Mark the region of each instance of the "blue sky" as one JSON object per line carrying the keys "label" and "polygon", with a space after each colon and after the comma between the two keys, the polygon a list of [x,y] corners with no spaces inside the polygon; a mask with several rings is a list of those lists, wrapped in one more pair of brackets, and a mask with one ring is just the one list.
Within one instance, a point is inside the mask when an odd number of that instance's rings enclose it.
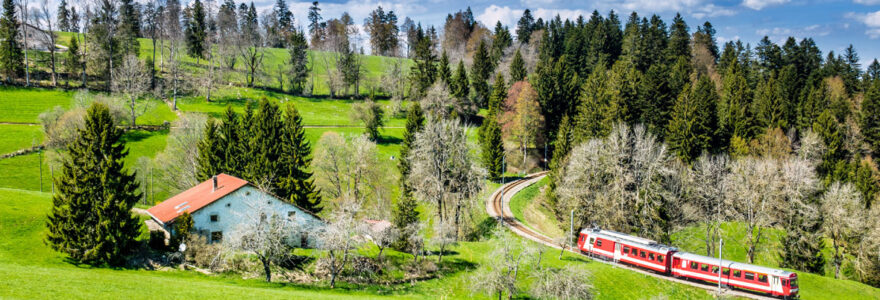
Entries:
{"label": "blue sky", "polygon": [[[659,14],[668,24],[677,11],[685,17],[692,31],[706,21],[710,21],[716,29],[719,44],[729,40],[739,39],[753,45],[767,34],[774,42],[781,43],[790,35],[798,38],[813,37],[825,55],[830,51],[840,52],[850,44],[854,45],[860,55],[863,67],[875,58],[880,58],[880,0],[816,0],[802,1],[780,0],[673,0],[661,1],[639,0],[607,0],[585,1],[563,0],[471,0],[411,0],[389,1],[357,0],[334,1],[321,2],[323,18],[337,17],[344,11],[348,11],[359,24],[373,8],[379,5],[386,9],[394,10],[401,18],[408,16],[416,21],[441,26],[447,14],[470,6],[478,20],[491,27],[497,20],[513,28],[525,8],[531,9],[536,16],[547,19],[558,14],[565,18],[573,18],[580,14],[588,15],[595,9],[604,15],[613,8],[624,20],[633,10],[642,15]],[[300,24],[304,25],[308,6],[311,2],[288,2]],[[255,3],[262,9],[269,9],[276,0],[261,0]]]}

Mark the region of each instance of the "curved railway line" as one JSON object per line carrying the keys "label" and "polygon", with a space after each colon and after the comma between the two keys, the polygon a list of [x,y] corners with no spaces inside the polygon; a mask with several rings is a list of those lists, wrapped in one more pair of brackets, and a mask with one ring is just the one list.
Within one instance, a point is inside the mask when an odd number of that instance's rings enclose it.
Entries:
{"label": "curved railway line", "polygon": [[[547,171],[530,174],[522,178],[505,184],[500,188],[491,194],[486,204],[487,210],[490,216],[500,220],[502,224],[510,229],[515,233],[520,236],[553,248],[560,249],[560,246],[551,238],[519,222],[513,215],[509,207],[509,202],[516,193],[544,177]],[[569,248],[566,250],[575,254],[582,255],[594,261],[605,263],[610,265],[657,278],[691,286],[703,289],[709,291],[714,294],[717,290],[717,284],[703,282],[699,282],[673,277],[639,268],[634,267],[627,265],[614,263],[585,255],[573,249]],[[778,299],[773,297],[742,290],[723,289],[723,295],[748,298],[753,299]]]}

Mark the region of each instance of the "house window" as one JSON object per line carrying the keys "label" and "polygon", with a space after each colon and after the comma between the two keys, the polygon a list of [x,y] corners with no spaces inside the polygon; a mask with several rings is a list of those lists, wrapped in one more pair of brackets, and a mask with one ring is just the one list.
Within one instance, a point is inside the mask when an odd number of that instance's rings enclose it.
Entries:
{"label": "house window", "polygon": [[289,211],[288,213],[288,217],[289,219],[293,219],[295,216],[296,212],[294,211]]}
{"label": "house window", "polygon": [[301,236],[300,246],[303,247],[307,247],[308,243],[308,232],[303,232]]}
{"label": "house window", "polygon": [[226,206],[227,207],[231,207],[231,203],[227,203]]}
{"label": "house window", "polygon": [[219,216],[217,214],[213,214],[211,215],[210,216],[210,221],[213,222],[218,222]]}
{"label": "house window", "polygon": [[750,272],[745,272],[744,277],[747,280],[754,280],[755,274]]}
{"label": "house window", "polygon": [[211,232],[211,241],[214,242],[218,242],[222,241],[223,235],[222,231],[214,231],[216,232]]}

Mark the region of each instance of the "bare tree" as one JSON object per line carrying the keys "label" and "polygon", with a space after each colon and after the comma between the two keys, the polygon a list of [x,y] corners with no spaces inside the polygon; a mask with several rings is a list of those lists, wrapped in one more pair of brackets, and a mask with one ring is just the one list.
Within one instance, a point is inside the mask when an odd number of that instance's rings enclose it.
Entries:
{"label": "bare tree", "polygon": [[759,245],[764,242],[764,230],[772,225],[774,204],[779,201],[782,182],[777,162],[772,159],[762,159],[751,157],[747,157],[734,161],[731,165],[731,173],[725,178],[726,186],[725,197],[727,205],[735,209],[735,217],[743,222],[746,227],[746,243],[747,255],[749,263],[753,263]]}
{"label": "bare tree", "polygon": [[433,235],[430,241],[431,244],[439,249],[438,256],[438,264],[442,262],[442,258],[445,251],[449,246],[453,246],[457,244],[456,239],[456,227],[448,221],[436,220],[434,223],[434,228]]}
{"label": "bare tree", "polygon": [[415,197],[426,204],[433,205],[437,212],[438,219],[455,225],[456,237],[461,230],[461,218],[464,213],[468,212],[474,203],[474,197],[478,195],[487,172],[479,166],[478,159],[474,157],[473,145],[468,142],[467,130],[456,120],[439,120],[429,117],[425,127],[422,131],[416,134],[416,141],[408,159],[412,163],[411,172],[407,180],[413,188]]}
{"label": "bare tree", "polygon": [[865,222],[865,217],[861,200],[861,195],[855,187],[850,183],[846,183],[834,182],[827,190],[821,199],[821,207],[824,219],[823,226],[823,230],[828,237],[832,240],[835,271],[835,278],[840,278],[840,270],[843,260],[843,252],[852,250],[854,249],[844,249],[848,247],[846,240],[862,233],[859,232]]}
{"label": "bare tree", "polygon": [[589,271],[579,268],[572,264],[567,264],[562,268],[544,268],[537,270],[533,276],[534,280],[531,287],[531,294],[537,298],[542,299],[557,299],[564,300],[577,299],[588,300],[593,298],[592,289],[592,285],[589,280],[591,276]]}
{"label": "bare tree", "polygon": [[714,256],[716,242],[721,234],[720,224],[726,220],[726,212],[723,194],[725,190],[725,178],[729,172],[729,158],[725,155],[715,155],[702,154],[693,165],[691,189],[691,196],[687,204],[692,207],[694,213],[692,214],[693,220],[705,227],[705,235],[703,239],[706,246],[707,256]]}
{"label": "bare tree", "polygon": [[856,271],[860,277],[860,281],[875,285],[880,282],[880,205],[873,205],[868,214],[867,221],[864,225],[864,234],[859,245],[859,249],[857,259],[854,264]]}
{"label": "bare tree", "polygon": [[625,232],[637,232],[641,235],[665,240],[669,240],[669,222],[658,212],[675,207],[668,202],[677,198],[680,191],[671,178],[678,175],[666,147],[640,125],[632,128],[624,124],[617,124],[607,138],[601,139],[592,139],[576,147],[571,153],[557,189],[560,197],[560,206],[563,211],[575,210],[575,226],[579,228],[593,224]]}
{"label": "bare tree", "polygon": [[364,135],[355,136],[349,141],[334,132],[326,132],[317,143],[315,155],[312,165],[316,173],[318,185],[329,199],[342,199],[346,197],[351,197],[359,202],[363,202],[375,195],[381,194],[383,173],[375,166],[379,164],[376,144],[372,142]]}
{"label": "bare tree", "polygon": [[158,175],[159,186],[166,187],[169,194],[175,194],[190,188],[198,184],[197,176],[198,172],[198,143],[203,139],[205,124],[208,118],[204,115],[193,113],[184,113],[172,125],[165,149],[156,155],[154,162]]}
{"label": "bare tree", "polygon": [[57,79],[56,56],[57,50],[56,46],[57,34],[55,30],[59,29],[53,26],[53,18],[49,10],[47,0],[43,0],[41,3],[40,10],[34,14],[37,20],[36,24],[45,29],[45,33],[39,42],[43,45],[49,53],[49,59],[48,64],[50,68],[52,77],[52,85],[57,87]]}
{"label": "bare tree", "polygon": [[[22,32],[23,42],[23,49],[25,62],[24,62],[26,77],[26,81],[25,86],[30,86],[30,77],[29,58],[28,54],[30,46],[28,42],[29,31],[29,26],[25,24],[19,28]],[[26,23],[30,21],[30,8],[28,0],[18,0],[17,3],[19,7],[20,20],[22,20]]]}
{"label": "bare tree", "polygon": [[496,242],[492,251],[489,256],[490,261],[483,270],[478,271],[474,276],[473,281],[481,284],[474,284],[470,287],[475,291],[481,291],[489,293],[496,293],[501,300],[503,294],[507,293],[508,299],[512,299],[513,295],[517,294],[519,290],[516,284],[519,279],[521,268],[535,258],[536,249],[530,241],[516,237],[500,228],[494,233]]}
{"label": "bare tree", "polygon": [[424,225],[420,222],[415,222],[406,226],[400,233],[405,237],[406,241],[406,251],[413,255],[414,261],[418,261],[419,255],[423,254],[424,246],[424,238],[422,232],[424,229]]}
{"label": "bare tree", "polygon": [[85,111],[81,109],[74,109],[67,111],[57,105],[56,107],[39,115],[40,121],[45,138],[44,145],[50,149],[64,149],[78,137],[79,131],[84,125],[84,121]]}
{"label": "bare tree", "polygon": [[263,38],[258,29],[256,24],[243,24],[236,40],[236,49],[246,69],[246,75],[247,85],[253,88],[257,72],[262,65],[265,54],[264,42]]}
{"label": "bare tree", "polygon": [[318,243],[318,248],[326,251],[330,270],[330,287],[335,289],[335,284],[338,276],[345,267],[353,253],[352,250],[357,248],[360,243],[360,236],[364,231],[361,225],[362,223],[355,219],[361,208],[361,204],[354,199],[343,199],[343,203],[338,209],[334,211],[330,219],[330,224],[319,232]]}
{"label": "bare tree", "polygon": [[112,73],[114,78],[113,83],[113,90],[118,93],[125,95],[128,101],[128,106],[130,110],[130,122],[129,127],[136,126],[136,119],[138,115],[143,114],[146,110],[146,106],[141,105],[139,111],[137,110],[138,106],[136,100],[149,90],[150,86],[150,75],[145,69],[143,62],[134,55],[127,55],[123,61],[122,66]]}
{"label": "bare tree", "polygon": [[401,233],[394,225],[390,225],[375,230],[371,229],[369,234],[372,241],[378,248],[380,250],[376,257],[382,258],[383,250],[399,240]]}
{"label": "bare tree", "polygon": [[295,240],[298,230],[296,222],[286,216],[282,216],[278,211],[269,205],[267,196],[258,196],[245,199],[246,208],[244,212],[239,214],[241,221],[228,237],[223,240],[224,246],[229,249],[255,254],[262,264],[267,282],[271,282],[271,265],[280,261],[291,249],[290,241]]}
{"label": "bare tree", "polygon": [[[171,87],[172,110],[177,110],[177,98],[182,89],[184,81],[184,72],[182,62],[183,33],[181,27],[181,13],[180,2],[176,0],[167,1],[162,18],[163,24],[161,27],[162,32],[162,37],[160,43],[165,45],[160,53],[162,57],[162,65],[169,75],[165,79]],[[167,57],[163,54],[167,51],[168,53]]]}

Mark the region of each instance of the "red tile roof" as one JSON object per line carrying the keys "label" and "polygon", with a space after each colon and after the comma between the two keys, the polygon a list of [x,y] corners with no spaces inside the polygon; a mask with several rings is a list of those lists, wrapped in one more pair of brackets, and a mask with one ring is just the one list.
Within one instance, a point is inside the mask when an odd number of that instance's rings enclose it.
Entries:
{"label": "red tile roof", "polygon": [[245,180],[226,174],[220,174],[216,176],[218,181],[216,190],[213,189],[213,179],[209,179],[150,208],[148,212],[162,223],[168,223],[180,215],[185,211],[192,213],[218,200],[248,184]]}

